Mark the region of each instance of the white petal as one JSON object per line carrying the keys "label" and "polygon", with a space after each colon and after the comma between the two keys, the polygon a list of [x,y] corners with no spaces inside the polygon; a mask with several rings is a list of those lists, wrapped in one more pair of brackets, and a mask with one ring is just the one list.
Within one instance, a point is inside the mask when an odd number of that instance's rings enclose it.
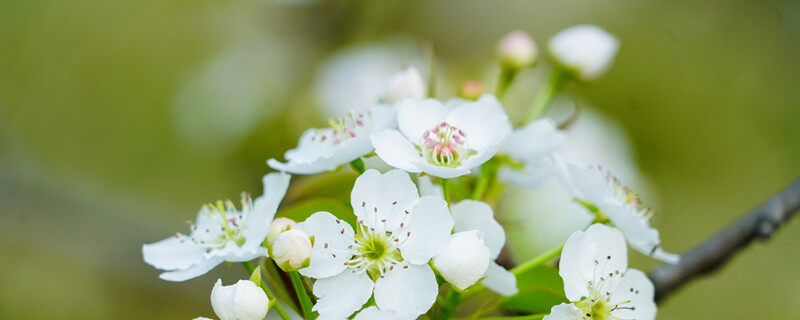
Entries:
{"label": "white petal", "polygon": [[552,56],[559,64],[576,73],[581,80],[588,81],[596,79],[605,74],[613,62],[619,49],[619,41],[615,36],[594,25],[581,25],[568,28],[556,34],[549,42],[549,50]]}
{"label": "white petal", "polygon": [[583,315],[581,310],[572,304],[563,303],[552,307],[549,315],[544,316],[543,320],[584,320]]}
{"label": "white petal", "polygon": [[512,133],[505,139],[505,143],[502,149],[504,153],[518,161],[523,162],[534,161],[555,151],[564,145],[565,137],[557,128],[555,124],[550,119],[541,119],[530,123]]}
{"label": "white petal", "polygon": [[628,269],[611,290],[610,300],[612,304],[622,303],[628,301],[628,303],[620,304],[618,308],[612,312],[613,316],[622,319],[650,320],[655,319],[657,309],[654,300],[654,286],[646,274],[639,270],[635,269]]}
{"label": "white petal", "polygon": [[447,208],[447,204],[443,198],[435,196],[427,196],[419,199],[417,203],[410,211],[408,219],[406,220],[407,226],[400,231],[410,233],[410,235],[400,247],[402,258],[414,264],[422,264],[427,263],[429,259],[438,254],[445,248],[450,240],[450,236],[453,229],[454,222]]}
{"label": "white petal", "polygon": [[447,112],[441,102],[435,99],[426,99],[422,100],[405,100],[399,104],[397,118],[398,126],[403,135],[416,145],[420,144],[422,140],[422,136],[424,132],[433,128],[445,120]]}
{"label": "white petal", "polygon": [[206,273],[210,270],[224,261],[222,258],[216,257],[210,257],[212,258],[207,258],[196,264],[195,264],[188,268],[165,272],[159,275],[160,278],[164,280],[177,282],[184,281],[200,276]]}
{"label": "white petal", "polygon": [[498,144],[503,140],[505,136],[511,133],[512,126],[499,101],[492,94],[486,94],[476,101],[464,104],[451,111],[447,116],[447,122],[466,132],[469,149],[478,150],[485,149],[494,144]]}
{"label": "white petal", "polygon": [[622,233],[617,229],[600,224],[593,224],[585,231],[575,231],[566,242],[563,249],[559,266],[559,273],[564,281],[566,297],[571,301],[577,301],[589,295],[588,282],[590,281],[598,285],[601,281],[609,280],[608,273],[617,275],[627,270],[627,248]]}
{"label": "white petal", "polygon": [[390,165],[408,172],[417,173],[422,171],[414,164],[417,161],[424,161],[419,152],[414,145],[399,132],[395,130],[386,130],[376,133],[371,136],[371,142],[375,149],[375,153],[385,162]]}
{"label": "white petal", "polygon": [[464,290],[473,285],[485,275],[491,260],[489,250],[484,244],[480,236],[480,231],[476,230],[457,232],[452,235],[449,243],[442,253],[433,258],[433,264],[437,270],[445,280],[461,290]]}
{"label": "white petal", "polygon": [[188,236],[182,235],[178,236],[173,236],[151,244],[146,244],[142,246],[142,252],[144,261],[157,269],[166,270],[183,269],[200,262],[203,258],[205,253],[204,249],[193,242]]}
{"label": "white petal", "polygon": [[218,279],[211,293],[211,303],[214,310],[218,317],[222,320],[262,320],[267,314],[269,306],[269,300],[264,291],[251,281],[247,280],[239,280],[236,284],[225,286]]}
{"label": "white petal", "polygon": [[677,263],[679,259],[678,255],[672,254],[665,252],[661,249],[661,242],[658,230],[650,226],[649,219],[639,212],[632,206],[624,204],[616,199],[607,199],[597,205],[598,207],[624,235],[630,246],[641,253],[669,263]]}
{"label": "white petal", "polygon": [[354,233],[350,225],[327,212],[316,212],[304,221],[297,224],[294,229],[302,231],[310,237],[314,236],[314,242],[309,266],[298,271],[306,277],[319,278],[326,278],[340,273],[347,267],[343,264],[353,256],[347,253],[349,246],[354,245]]}
{"label": "white petal", "polygon": [[393,269],[384,274],[383,277],[378,279],[375,284],[374,299],[379,309],[384,310],[389,310],[404,314],[415,316],[421,315],[429,310],[434,303],[438,294],[438,287],[435,276],[429,265],[417,265],[403,263],[395,265]]}
{"label": "white petal", "polygon": [[394,230],[398,227],[405,215],[405,211],[410,211],[419,198],[416,186],[411,180],[407,172],[395,169],[383,174],[376,170],[370,169],[357,178],[351,193],[351,205],[359,222],[364,225],[377,230]]}
{"label": "white petal", "polygon": [[369,299],[373,291],[374,283],[365,272],[361,273],[355,273],[349,270],[347,270],[337,275],[329,278],[319,279],[314,283],[313,290],[313,294],[319,298],[311,310],[318,312],[322,316],[347,318],[354,312],[360,309]]}
{"label": "white petal", "polygon": [[253,201],[253,210],[247,218],[247,228],[242,231],[246,241],[243,247],[244,250],[253,250],[260,246],[266,238],[269,232],[269,228],[279,205],[283,198],[288,188],[291,177],[289,174],[281,173],[269,173],[262,178],[263,188],[263,194]]}
{"label": "white petal", "polygon": [[415,167],[420,168],[418,169],[430,175],[435,176],[446,179],[453,178],[469,174],[470,172],[469,168],[465,168],[463,165],[457,168],[452,168],[432,165],[421,157],[420,157],[412,162]]}
{"label": "white petal", "polygon": [[386,129],[390,129],[397,128],[397,108],[389,106],[376,106],[370,110],[370,124],[369,130],[372,134]]}
{"label": "white petal", "polygon": [[434,196],[443,197],[443,190],[441,186],[434,183],[429,175],[423,175],[418,178],[418,184],[419,188],[420,196]]}
{"label": "white petal", "polygon": [[375,306],[371,306],[364,309],[357,314],[352,320],[404,320],[405,318],[401,316],[397,313],[393,311],[387,310],[380,310]]}
{"label": "white petal", "polygon": [[464,160],[458,168],[461,169],[466,169],[468,170],[477,167],[481,165],[493,157],[498,151],[501,145],[502,140],[498,140],[494,143],[489,145],[484,149],[480,149],[476,150],[476,153]]}
{"label": "white petal", "polygon": [[492,291],[504,296],[511,296],[518,293],[517,281],[515,275],[501,266],[494,262],[491,262],[486,272],[485,278],[482,282],[482,284]]}
{"label": "white petal", "polygon": [[218,279],[213,287],[210,298],[212,307],[216,315],[222,320],[233,319],[236,317],[234,301],[235,288],[232,286],[223,286],[220,278]]}
{"label": "white petal", "polygon": [[491,206],[482,201],[470,200],[464,200],[452,205],[451,209],[454,221],[454,231],[458,232],[462,231],[477,230],[482,232],[484,244],[489,248],[492,260],[496,259],[505,244],[506,239],[503,227],[495,220]]}
{"label": "white petal", "polygon": [[512,168],[505,166],[501,168],[498,173],[498,178],[502,181],[507,182],[519,187],[528,188],[532,188],[537,187],[559,172],[553,164],[552,158],[548,157],[543,157],[541,159],[524,164],[524,168],[520,169]]}
{"label": "white petal", "polygon": [[567,166],[568,173],[567,182],[572,187],[576,197],[580,199],[597,205],[609,198],[615,198],[614,192],[608,184],[607,180],[602,171],[595,167],[589,167],[568,163]]}
{"label": "white petal", "polygon": [[296,174],[314,174],[335,169],[341,165],[346,164],[356,159],[369,153],[374,149],[368,135],[348,139],[336,145],[328,142],[324,143],[315,143],[322,146],[314,146],[302,147],[292,150],[294,153],[286,152],[287,163],[281,163],[274,159],[270,159],[266,162],[270,167],[276,170]]}

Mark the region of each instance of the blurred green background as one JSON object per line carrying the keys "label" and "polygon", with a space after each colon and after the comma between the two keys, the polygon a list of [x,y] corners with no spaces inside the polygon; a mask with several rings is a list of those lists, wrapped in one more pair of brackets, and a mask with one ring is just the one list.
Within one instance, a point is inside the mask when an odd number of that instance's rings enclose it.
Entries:
{"label": "blurred green background", "polygon": [[[324,124],[313,88],[329,55],[348,45],[393,39],[434,45],[445,83],[440,89],[440,98],[447,98],[464,79],[492,79],[494,45],[502,35],[517,28],[529,32],[543,49],[547,39],[559,30],[575,24],[594,23],[619,36],[622,50],[609,74],[593,84],[567,86],[567,93],[589,103],[621,125],[630,140],[633,160],[649,186],[643,196],[659,213],[654,222],[660,228],[665,248],[678,252],[689,248],[778,190],[800,173],[800,2],[794,1],[317,1],[22,1],[0,0],[0,319],[185,319],[213,315],[208,298],[214,279],[242,276],[241,268],[219,267],[208,275],[181,284],[160,281],[155,270],[141,261],[141,245],[187,229],[182,222],[193,217],[200,204],[220,198],[237,198],[242,189],[258,194],[267,157],[281,157],[307,126]],[[659,306],[659,319],[791,319],[800,317],[800,227],[795,220],[765,244],[754,244],[718,274],[693,283]],[[528,72],[513,89],[509,104],[518,105],[533,94],[538,73]],[[633,265],[646,270],[652,260],[634,257]]]}

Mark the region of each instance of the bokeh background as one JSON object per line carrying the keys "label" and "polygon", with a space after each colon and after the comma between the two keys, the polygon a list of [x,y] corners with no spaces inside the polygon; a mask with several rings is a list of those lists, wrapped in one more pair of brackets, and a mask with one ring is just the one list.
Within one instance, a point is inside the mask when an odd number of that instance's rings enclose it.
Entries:
{"label": "bokeh background", "polygon": [[[583,110],[572,134],[580,142],[570,152],[612,168],[625,180],[640,188],[644,200],[659,212],[654,221],[668,250],[682,252],[776,192],[800,173],[800,1],[430,1],[153,1],[0,1],[0,319],[185,319],[213,315],[208,298],[214,279],[242,276],[241,268],[220,267],[206,276],[183,283],[165,283],[141,259],[141,245],[183,230],[201,204],[220,198],[237,198],[242,189],[258,194],[267,157],[281,157],[307,126],[322,126],[329,109],[370,100],[357,92],[380,90],[380,78],[408,63],[424,68],[432,45],[437,56],[440,99],[450,97],[462,81],[477,78],[491,87],[497,72],[493,53],[497,39],[513,29],[527,30],[542,47],[559,30],[575,24],[595,23],[620,37],[621,51],[609,75],[591,84],[568,86],[552,116],[579,104]],[[800,227],[795,220],[767,243],[750,246],[719,273],[691,284],[659,306],[659,319],[791,319],[800,317]],[[531,256],[548,247],[547,222],[540,219],[508,230],[516,257]],[[561,208],[543,206],[524,190],[511,190],[527,201],[508,200],[502,220],[511,221],[526,216],[559,216]],[[533,95],[547,65],[546,58],[536,70],[524,73],[509,95],[508,108],[520,108]],[[634,266],[646,269],[655,262],[632,254]],[[286,201],[290,204],[302,197],[296,191]],[[301,186],[310,180],[294,179]]]}

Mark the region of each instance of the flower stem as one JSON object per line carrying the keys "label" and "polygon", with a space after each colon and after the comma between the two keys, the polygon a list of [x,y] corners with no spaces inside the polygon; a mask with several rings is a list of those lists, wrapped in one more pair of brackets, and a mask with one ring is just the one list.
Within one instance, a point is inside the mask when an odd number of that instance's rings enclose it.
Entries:
{"label": "flower stem", "polygon": [[442,304],[442,308],[435,319],[438,320],[444,320],[452,318],[453,313],[454,313],[456,308],[461,300],[461,293],[452,288],[449,291]]}
{"label": "flower stem", "polygon": [[[271,303],[280,317],[284,320],[292,320],[277,300],[275,296],[263,281],[260,286],[264,292],[265,292]],[[253,265],[250,261],[246,261],[241,263],[249,275],[253,273],[254,269]]]}
{"label": "flower stem", "polygon": [[551,260],[560,254],[563,249],[564,243],[546,252],[526,262],[521,264],[510,270],[514,275],[518,275],[533,268],[543,264]]}
{"label": "flower stem", "polygon": [[513,68],[507,66],[503,66],[501,70],[500,78],[498,84],[495,94],[498,99],[502,101],[505,93],[510,86],[514,79],[517,73],[517,70]]}
{"label": "flower stem", "polygon": [[490,160],[481,166],[481,173],[475,185],[471,199],[476,200],[481,200],[483,197],[487,189],[496,175],[496,171],[498,166],[493,160]]}
{"label": "flower stem", "polygon": [[450,204],[450,201],[451,187],[449,179],[442,178],[442,182],[441,182],[443,193],[444,198],[449,208]]}
{"label": "flower stem", "polygon": [[558,92],[559,92],[564,83],[568,78],[568,73],[560,69],[553,70],[549,81],[545,86],[541,88],[534,100],[534,101],[525,118],[523,124],[526,124],[535,120],[544,115]]}
{"label": "flower stem", "polygon": [[350,165],[353,170],[362,175],[365,171],[365,165],[361,157],[358,158],[350,162]]}
{"label": "flower stem", "polygon": [[306,320],[311,320],[315,318],[312,312],[312,303],[310,298],[303,284],[299,274],[296,270],[289,272],[290,278],[297,296],[300,303],[303,314]]}

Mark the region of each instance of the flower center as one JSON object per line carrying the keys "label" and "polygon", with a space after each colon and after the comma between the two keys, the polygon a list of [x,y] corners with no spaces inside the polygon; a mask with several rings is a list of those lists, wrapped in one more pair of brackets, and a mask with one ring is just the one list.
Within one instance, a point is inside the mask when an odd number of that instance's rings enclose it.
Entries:
{"label": "flower center", "polygon": [[422,156],[430,163],[437,166],[452,167],[457,167],[470,153],[466,141],[466,134],[461,130],[456,127],[451,125],[446,122],[442,123],[431,129],[424,132],[422,144],[420,147]]}
{"label": "flower center", "polygon": [[191,240],[209,250],[222,248],[231,243],[237,246],[242,246],[246,240],[242,234],[242,231],[246,225],[249,216],[252,209],[252,202],[248,194],[242,193],[242,210],[238,211],[231,200],[219,201],[205,205],[202,214],[205,218],[196,225],[189,222],[192,231],[190,236]]}
{"label": "flower center", "polygon": [[[625,274],[619,270],[613,269],[611,262],[615,257],[609,256],[594,261],[594,280],[588,282],[589,296],[582,299],[574,304],[583,311],[583,319],[604,320],[626,320],[612,314],[613,311],[626,309],[635,311],[635,307],[631,305],[631,301],[624,301],[612,302],[611,290],[619,279]],[[630,291],[636,290],[631,287]]]}
{"label": "flower center", "polygon": [[367,125],[371,116],[370,111],[362,112],[355,112],[351,110],[345,117],[334,119],[329,119],[328,123],[332,130],[332,134],[329,134],[323,131],[319,131],[312,137],[312,141],[324,143],[330,142],[334,145],[337,145],[349,139],[368,134]]}
{"label": "flower center", "polygon": [[643,205],[638,195],[625,186],[614,176],[608,171],[603,171],[608,184],[615,194],[616,198],[623,203],[630,205],[644,217],[648,219],[655,213],[651,210]]}

